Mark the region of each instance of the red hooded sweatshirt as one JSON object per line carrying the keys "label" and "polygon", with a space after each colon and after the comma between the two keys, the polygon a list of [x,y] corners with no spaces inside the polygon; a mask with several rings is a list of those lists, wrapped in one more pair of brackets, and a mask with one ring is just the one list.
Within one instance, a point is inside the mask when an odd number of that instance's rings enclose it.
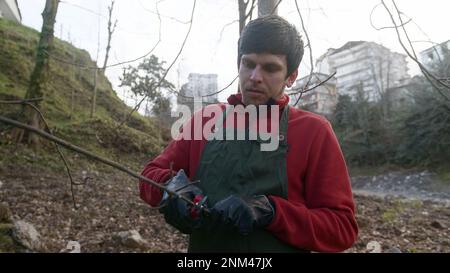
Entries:
{"label": "red hooded sweatshirt", "polygon": [[[356,240],[358,232],[358,228],[355,217],[355,209],[348,172],[339,144],[330,124],[326,119],[318,115],[292,107],[290,106],[287,137],[289,147],[287,155],[288,196],[287,200],[278,196],[268,196],[276,206],[274,220],[266,228],[281,240],[298,248],[321,252],[339,252],[351,247]],[[159,183],[164,183],[171,177],[170,166],[172,162],[173,176],[179,169],[183,169],[192,181],[199,163],[202,152],[207,140],[203,138],[202,140],[187,140],[183,139],[171,141],[164,151],[145,166],[142,175]],[[157,206],[162,198],[160,190],[140,181],[140,197],[152,206]],[[228,102],[232,105],[242,104],[240,93],[229,97]],[[289,97],[285,95],[276,102],[280,107],[280,111],[289,103]],[[195,114],[188,123],[192,124],[196,114],[200,116],[203,125],[212,118],[201,115],[205,108]],[[220,105],[223,110],[226,105]]]}

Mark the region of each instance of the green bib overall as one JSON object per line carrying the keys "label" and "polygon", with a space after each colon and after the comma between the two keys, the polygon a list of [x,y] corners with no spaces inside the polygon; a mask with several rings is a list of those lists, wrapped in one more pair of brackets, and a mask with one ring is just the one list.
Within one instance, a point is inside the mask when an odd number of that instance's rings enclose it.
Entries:
{"label": "green bib overall", "polygon": [[[287,168],[286,164],[287,142],[287,134],[289,107],[285,106],[280,121],[280,127],[279,148],[273,151],[261,151],[260,146],[262,142],[258,136],[258,140],[224,140],[213,139],[207,142],[202,153],[198,169],[194,180],[200,180],[199,186],[208,198],[208,206],[212,207],[216,202],[233,194],[241,196],[268,195],[274,195],[287,199]],[[279,240],[269,232],[264,229],[257,229],[248,235],[241,235],[237,232],[219,231],[210,232],[200,231],[195,231],[190,235],[189,252],[304,252]],[[237,129],[227,128],[226,130],[221,129],[223,134],[228,130],[232,130],[235,134]],[[227,114],[224,110],[224,121]]]}

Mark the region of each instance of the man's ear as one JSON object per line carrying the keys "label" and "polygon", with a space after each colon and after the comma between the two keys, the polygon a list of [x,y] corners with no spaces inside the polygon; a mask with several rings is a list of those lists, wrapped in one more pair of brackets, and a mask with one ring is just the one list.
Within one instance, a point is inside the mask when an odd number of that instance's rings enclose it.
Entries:
{"label": "man's ear", "polygon": [[297,69],[295,70],[291,73],[291,74],[286,80],[286,87],[290,88],[294,83],[298,75],[298,69]]}

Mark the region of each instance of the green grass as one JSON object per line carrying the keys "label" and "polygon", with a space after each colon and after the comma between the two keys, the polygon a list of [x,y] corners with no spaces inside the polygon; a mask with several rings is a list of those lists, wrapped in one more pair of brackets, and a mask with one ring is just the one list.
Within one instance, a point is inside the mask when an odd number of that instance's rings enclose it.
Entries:
{"label": "green grass", "polygon": [[394,224],[398,221],[402,214],[406,211],[416,211],[422,208],[424,203],[420,200],[412,200],[394,199],[392,203],[383,212],[381,216],[382,216],[383,221],[389,223]]}

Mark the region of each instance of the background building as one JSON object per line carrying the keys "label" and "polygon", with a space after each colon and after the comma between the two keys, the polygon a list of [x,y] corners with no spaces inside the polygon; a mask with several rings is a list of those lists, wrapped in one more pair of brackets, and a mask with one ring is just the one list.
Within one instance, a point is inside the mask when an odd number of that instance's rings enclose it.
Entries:
{"label": "background building", "polygon": [[16,0],[0,0],[0,17],[19,23],[21,23],[22,17],[21,19],[21,14]]}
{"label": "background building", "polygon": [[360,88],[366,98],[370,101],[378,101],[388,89],[405,84],[409,78],[406,57],[406,55],[390,51],[388,48],[373,42],[359,41],[350,41],[343,46],[337,49],[330,49],[318,59],[316,66],[319,72],[323,74],[329,75],[335,72],[336,86],[338,94],[346,94],[354,97]]}
{"label": "background building", "polygon": [[[303,94],[299,102],[298,106],[303,109],[310,111],[329,117],[331,116],[337,104],[338,98],[336,87],[336,78],[333,77],[328,81],[309,92]],[[318,73],[314,73],[308,86],[314,86],[327,79],[329,75]],[[297,80],[292,90],[294,92],[300,91],[306,84],[309,78],[309,75],[305,77]],[[299,96],[295,97],[291,97],[291,104],[295,103],[298,97]]]}
{"label": "background building", "polygon": [[218,94],[213,95],[204,97],[206,95],[215,93],[218,91],[217,74],[206,74],[190,73],[188,77],[188,83],[184,84],[181,88],[180,93],[177,98],[177,105],[188,105],[191,109],[192,112],[195,109],[193,108],[194,98],[195,98],[207,104],[216,103],[218,100]]}
{"label": "background building", "polygon": [[443,61],[445,52],[450,50],[450,40],[447,41],[440,44],[438,44],[423,51],[419,53],[421,63],[426,67],[428,68]]}

